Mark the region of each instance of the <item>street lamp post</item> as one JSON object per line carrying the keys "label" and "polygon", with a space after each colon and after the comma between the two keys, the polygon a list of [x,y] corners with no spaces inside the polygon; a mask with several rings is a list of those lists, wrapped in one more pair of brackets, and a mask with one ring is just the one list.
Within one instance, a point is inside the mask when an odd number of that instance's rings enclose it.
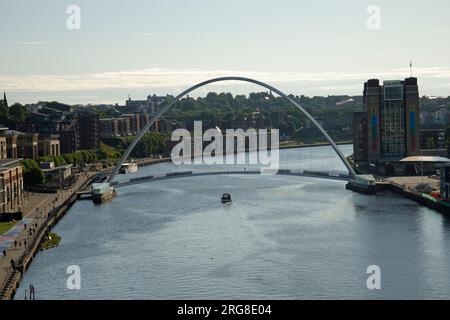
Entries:
{"label": "street lamp post", "polygon": [[421,176],[422,183],[423,185],[424,181],[423,166],[423,153],[421,149],[421,172],[422,178]]}

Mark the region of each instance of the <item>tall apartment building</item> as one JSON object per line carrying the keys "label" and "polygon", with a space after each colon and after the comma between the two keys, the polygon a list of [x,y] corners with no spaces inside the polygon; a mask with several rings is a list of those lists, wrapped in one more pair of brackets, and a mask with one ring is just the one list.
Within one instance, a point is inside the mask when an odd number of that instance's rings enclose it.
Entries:
{"label": "tall apartment building", "polygon": [[118,127],[119,135],[122,136],[130,135],[131,133],[130,119],[128,118],[122,117],[124,118],[117,118],[118,123]]}
{"label": "tall apartment building", "polygon": [[110,137],[125,136],[129,135],[133,133],[131,129],[131,122],[129,117],[123,117],[121,118],[108,118],[100,119],[100,137],[104,138],[105,137]]}
{"label": "tall apartment building", "polygon": [[[140,128],[139,130],[143,129],[152,119],[153,117],[146,114],[139,114],[140,121],[139,119]],[[160,120],[157,120],[151,127],[149,130],[149,131],[160,132],[159,130],[159,126]]]}
{"label": "tall apartment building", "polygon": [[100,118],[98,114],[87,112],[82,112],[77,115],[76,122],[76,130],[78,134],[79,138],[79,146],[80,150],[89,150],[98,149],[100,146]]}
{"label": "tall apartment building", "polygon": [[122,117],[128,119],[129,123],[130,131],[131,134],[137,134],[139,131],[141,127],[140,122],[140,115],[138,114],[123,114]]}
{"label": "tall apartment building", "polygon": [[361,161],[367,161],[368,155],[368,147],[367,140],[368,142],[367,112],[355,112],[353,115],[353,130],[354,152],[354,161],[358,162]]}
{"label": "tall apartment building", "polygon": [[117,118],[102,118],[104,119],[100,119],[100,136],[101,138],[118,136],[119,135],[118,124]]}
{"label": "tall apartment building", "polygon": [[419,134],[420,127],[419,117],[420,113],[419,108],[419,92],[417,82],[417,78],[408,78],[403,81],[399,80],[391,81],[384,81],[382,86],[378,79],[371,79],[364,84],[364,88],[363,99],[364,109],[367,114],[367,161],[374,162],[381,162],[396,161],[409,156],[419,155],[420,151]]}
{"label": "tall apartment building", "polygon": [[60,148],[61,154],[65,154],[77,152],[79,148],[79,137],[76,131],[75,126],[73,127],[59,132]]}

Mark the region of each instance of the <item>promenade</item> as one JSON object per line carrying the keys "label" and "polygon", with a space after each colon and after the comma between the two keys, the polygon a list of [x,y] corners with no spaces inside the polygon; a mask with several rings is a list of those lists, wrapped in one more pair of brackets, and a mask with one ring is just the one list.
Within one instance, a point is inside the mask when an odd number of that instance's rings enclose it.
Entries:
{"label": "promenade", "polygon": [[417,186],[421,184],[425,184],[429,185],[437,190],[439,190],[440,186],[440,180],[431,178],[427,176],[422,177],[420,176],[406,176],[404,177],[392,177],[386,178],[387,181],[394,184],[402,187],[407,191],[414,191],[416,187]]}
{"label": "promenade", "polygon": [[[76,175],[76,181],[68,190],[60,190],[55,194],[29,193],[25,193],[25,203],[23,209],[23,219],[9,230],[0,236],[0,299],[5,298],[10,298],[8,291],[13,290],[20,279],[22,275],[20,271],[13,271],[11,260],[17,266],[23,265],[25,270],[28,262],[30,262],[35,251],[38,250],[43,236],[49,231],[49,227],[54,224],[61,214],[60,210],[65,210],[76,198],[76,193],[93,175],[93,173],[81,173]],[[5,257],[2,250],[7,252]],[[13,288],[8,288],[8,286],[13,286]]]}

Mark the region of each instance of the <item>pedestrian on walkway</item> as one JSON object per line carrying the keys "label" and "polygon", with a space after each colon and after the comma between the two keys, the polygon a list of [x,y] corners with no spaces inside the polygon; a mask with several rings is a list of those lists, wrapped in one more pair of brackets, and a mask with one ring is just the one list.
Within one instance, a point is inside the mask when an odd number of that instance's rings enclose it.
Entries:
{"label": "pedestrian on walkway", "polygon": [[28,228],[27,227],[26,223],[25,225],[24,223],[24,229]]}
{"label": "pedestrian on walkway", "polygon": [[3,255],[5,258],[6,254],[6,250],[3,250]]}
{"label": "pedestrian on walkway", "polygon": [[17,248],[17,240],[14,241],[15,248]]}

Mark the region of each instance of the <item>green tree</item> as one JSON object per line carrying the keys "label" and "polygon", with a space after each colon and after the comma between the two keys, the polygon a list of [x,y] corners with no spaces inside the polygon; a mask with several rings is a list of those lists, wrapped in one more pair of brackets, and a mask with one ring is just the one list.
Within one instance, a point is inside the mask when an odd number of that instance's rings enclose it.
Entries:
{"label": "green tree", "polygon": [[24,122],[27,116],[27,112],[26,107],[18,103],[14,103],[9,109],[9,116],[11,120],[12,121],[17,123],[18,122]]}
{"label": "green tree", "polygon": [[103,143],[101,143],[100,148],[97,150],[96,155],[97,156],[99,160],[113,160],[119,158],[121,153],[118,150]]}
{"label": "green tree", "polygon": [[66,163],[70,164],[74,164],[75,163],[75,159],[73,155],[74,154],[63,154],[62,156],[66,162]]}
{"label": "green tree", "polygon": [[4,124],[9,122],[9,116],[8,109],[5,104],[4,104],[2,100],[0,103],[0,123]]}
{"label": "green tree", "polygon": [[39,166],[34,160],[30,159],[25,159],[21,161],[21,162],[23,170],[24,181],[25,185],[32,186],[40,185],[44,183],[45,179],[45,176],[43,172]]}

